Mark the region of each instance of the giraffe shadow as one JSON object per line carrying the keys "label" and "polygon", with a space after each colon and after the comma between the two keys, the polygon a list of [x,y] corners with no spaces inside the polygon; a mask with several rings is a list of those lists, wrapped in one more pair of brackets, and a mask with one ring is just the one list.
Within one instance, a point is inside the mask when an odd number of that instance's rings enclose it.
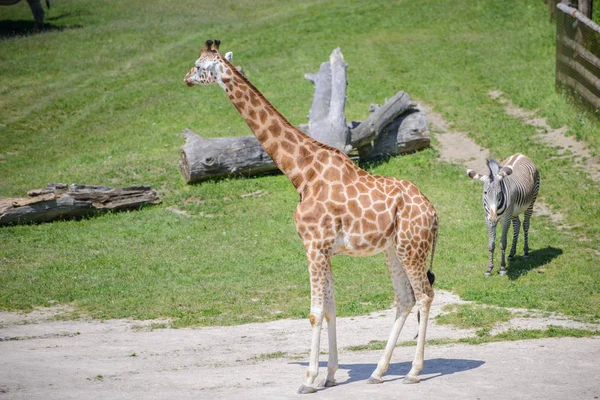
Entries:
{"label": "giraffe shadow", "polygon": [[[480,360],[458,359],[434,358],[425,361],[423,369],[420,374],[421,380],[423,382],[443,376],[468,371],[482,366],[485,362]],[[342,382],[337,383],[337,387],[357,381],[367,381],[378,365],[375,363],[366,363],[364,364],[340,364],[338,369],[348,370],[349,378]],[[390,363],[389,367],[384,377],[384,382],[390,382],[400,380],[409,372],[412,366],[412,362],[403,362],[399,363]],[[308,367],[308,362],[294,362],[290,364],[297,364]],[[327,361],[320,361],[319,366],[323,368],[327,367]],[[393,378],[386,377],[394,374]]]}
{"label": "giraffe shadow", "polygon": [[513,260],[509,262],[507,270],[507,275],[510,280],[515,280],[533,270],[537,270],[538,273],[544,273],[544,271],[538,268],[549,263],[554,259],[560,256],[564,250],[550,246],[549,246],[545,248],[531,251],[528,259],[524,259],[523,256],[515,256]]}

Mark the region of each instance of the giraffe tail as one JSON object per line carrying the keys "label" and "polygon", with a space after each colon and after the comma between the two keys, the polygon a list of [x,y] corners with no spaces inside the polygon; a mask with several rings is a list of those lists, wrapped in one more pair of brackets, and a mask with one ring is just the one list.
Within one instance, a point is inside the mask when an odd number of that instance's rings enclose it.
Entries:
{"label": "giraffe tail", "polygon": [[[436,229],[433,235],[433,239],[432,243],[430,263],[429,268],[426,274],[427,274],[427,278],[432,288],[435,281],[435,275],[433,272],[433,263],[436,245],[437,243],[437,222],[436,224]],[[420,311],[418,311],[417,314],[417,321],[419,325],[420,323]],[[416,340],[418,337],[418,331],[417,333],[413,340]]]}

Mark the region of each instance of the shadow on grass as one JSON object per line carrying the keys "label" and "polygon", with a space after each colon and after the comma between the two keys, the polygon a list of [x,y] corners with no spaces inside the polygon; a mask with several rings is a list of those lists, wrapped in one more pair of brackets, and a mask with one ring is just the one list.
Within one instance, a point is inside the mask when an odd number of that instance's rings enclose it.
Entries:
{"label": "shadow on grass", "polygon": [[507,275],[510,280],[515,280],[531,271],[541,266],[549,263],[563,253],[563,249],[555,248],[550,246],[542,249],[531,251],[528,259],[525,259],[521,256],[516,256],[509,264],[507,271]]}
{"label": "shadow on grass", "polygon": [[[425,360],[424,367],[420,374],[421,381],[425,381],[446,375],[463,372],[477,368],[486,362],[479,360],[457,359],[451,359],[437,358],[435,359]],[[340,364],[339,369],[348,370],[349,379],[336,385],[340,386],[357,381],[368,380],[372,373],[377,368],[377,364]],[[412,362],[402,362],[400,363],[391,363],[386,373],[383,378],[385,382],[389,382],[403,379],[412,367]],[[291,364],[298,364],[308,367],[308,362],[294,362]],[[326,368],[328,363],[322,360],[319,366]],[[395,378],[386,378],[387,375],[395,375]]]}
{"label": "shadow on grass", "polygon": [[[72,29],[82,28],[82,25],[56,25],[47,22],[42,29],[36,29],[35,22],[32,18],[31,20],[0,20],[0,40],[9,39],[17,37],[30,36],[46,32],[67,30]],[[53,18],[49,18],[46,20],[57,20],[65,16],[58,16]]]}

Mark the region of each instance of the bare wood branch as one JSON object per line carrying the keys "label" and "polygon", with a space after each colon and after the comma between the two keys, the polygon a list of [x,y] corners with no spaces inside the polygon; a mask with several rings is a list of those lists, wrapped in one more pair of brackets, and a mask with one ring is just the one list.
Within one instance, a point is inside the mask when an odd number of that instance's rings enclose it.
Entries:
{"label": "bare wood branch", "polygon": [[377,108],[367,119],[351,130],[350,144],[354,147],[359,148],[373,141],[383,128],[390,124],[394,119],[406,111],[414,107],[409,95],[402,91],[400,91],[382,106]]}
{"label": "bare wood branch", "polygon": [[346,95],[346,71],[347,65],[344,60],[340,48],[336,48],[330,55],[330,61],[322,63],[318,72],[314,74],[306,74],[305,78],[315,85],[315,92],[309,114],[308,130],[313,138],[337,148],[347,153],[352,148],[347,146],[349,133],[344,114]]}

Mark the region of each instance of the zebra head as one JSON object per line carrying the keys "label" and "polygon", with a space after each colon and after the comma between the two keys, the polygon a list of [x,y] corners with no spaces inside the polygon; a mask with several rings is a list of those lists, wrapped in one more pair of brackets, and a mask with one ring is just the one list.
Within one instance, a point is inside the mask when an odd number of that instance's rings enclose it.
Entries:
{"label": "zebra head", "polygon": [[482,175],[472,170],[467,170],[467,175],[471,178],[483,182],[483,204],[486,220],[494,226],[503,215],[507,205],[507,194],[506,187],[503,183],[503,179],[514,171],[509,167],[501,167],[499,163],[494,159],[487,159],[487,165],[489,169],[489,175]]}

